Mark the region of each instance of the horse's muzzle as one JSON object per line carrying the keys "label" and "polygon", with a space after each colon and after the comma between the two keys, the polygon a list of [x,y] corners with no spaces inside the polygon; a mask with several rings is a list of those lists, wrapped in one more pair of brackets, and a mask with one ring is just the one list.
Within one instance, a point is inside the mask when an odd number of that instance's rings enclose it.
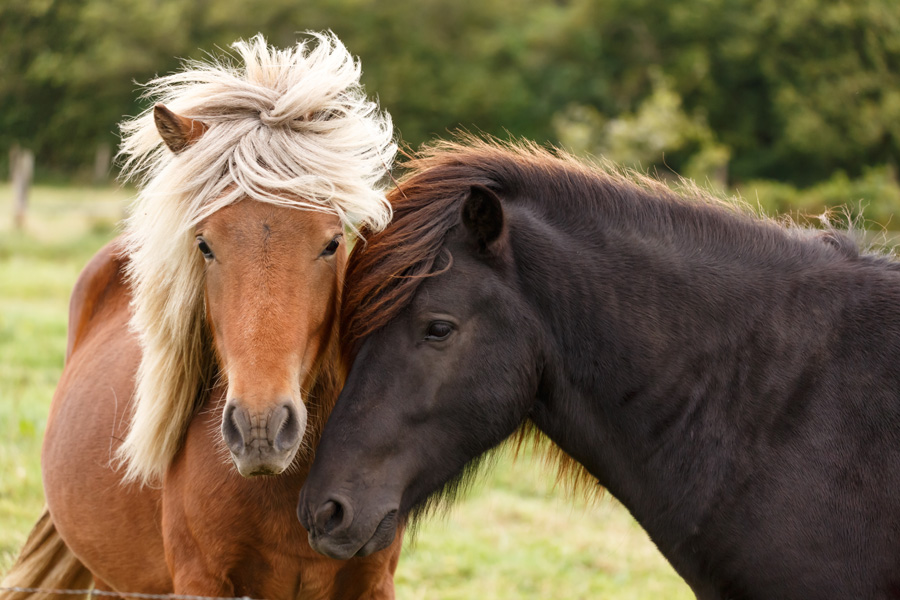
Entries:
{"label": "horse's muzzle", "polygon": [[351,504],[343,498],[337,497],[331,498],[317,507],[306,505],[302,495],[298,508],[298,517],[307,532],[310,545],[316,552],[335,559],[344,560],[354,557],[363,557],[389,546],[393,541],[398,529],[398,510],[394,509],[378,511],[366,518],[355,514]]}
{"label": "horse's muzzle", "polygon": [[253,410],[243,407],[239,399],[232,399],[226,404],[222,424],[223,439],[231,453],[233,461],[241,475],[247,477],[259,475],[274,475],[283,472],[292,462],[295,457],[306,428],[307,415],[302,403],[299,408],[290,400],[284,400],[262,410]]}

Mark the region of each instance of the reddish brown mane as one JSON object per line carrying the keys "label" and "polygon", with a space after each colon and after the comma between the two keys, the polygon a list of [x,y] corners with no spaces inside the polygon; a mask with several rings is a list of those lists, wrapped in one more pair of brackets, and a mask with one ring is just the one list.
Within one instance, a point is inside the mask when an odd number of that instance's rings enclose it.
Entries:
{"label": "reddish brown mane", "polygon": [[[507,200],[537,195],[555,199],[546,217],[551,222],[567,215],[599,210],[610,216],[619,215],[637,228],[666,228],[672,212],[661,207],[683,206],[680,213],[690,220],[697,236],[715,237],[725,227],[733,236],[757,236],[757,227],[767,227],[772,233],[788,231],[801,238],[808,235],[803,228],[786,229],[756,216],[747,207],[714,197],[689,182],[682,182],[682,193],[674,191],[663,183],[634,172],[623,172],[610,165],[591,165],[561,151],[552,152],[531,142],[506,142],[464,134],[453,141],[441,141],[426,147],[400,166],[406,174],[388,195],[394,211],[393,221],[380,233],[362,230],[364,240],[354,250],[348,264],[341,319],[341,341],[343,357],[352,360],[359,340],[380,328],[407,306],[424,277],[435,271],[447,232],[459,222],[459,211],[472,186],[479,185],[498,191]],[[736,213],[745,215],[743,219],[722,218]],[[813,243],[811,251],[819,251],[822,245]],[[745,226],[749,221],[758,224],[751,228]]]}

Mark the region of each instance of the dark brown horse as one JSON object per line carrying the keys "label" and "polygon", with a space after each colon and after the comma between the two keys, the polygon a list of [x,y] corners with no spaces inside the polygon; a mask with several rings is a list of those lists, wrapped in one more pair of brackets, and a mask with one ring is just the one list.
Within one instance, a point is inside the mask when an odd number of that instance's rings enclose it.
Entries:
{"label": "dark brown horse", "polygon": [[702,599],[897,599],[900,589],[900,264],[886,258],[860,254],[846,236],[784,227],[702,198],[684,199],[660,185],[599,171],[537,149],[466,140],[437,146],[410,164],[411,173],[393,194],[395,221],[352,254],[342,318],[345,349],[355,359],[347,383],[325,428],[315,463],[301,493],[298,511],[315,549],[337,558],[366,555],[392,543],[396,523],[454,487],[483,454],[525,425],[538,428],[631,511],[666,557]]}
{"label": "dark brown horse", "polygon": [[260,37],[234,46],[245,62],[240,68],[202,64],[156,81],[150,91],[189,116],[178,114],[161,105],[125,127],[126,172],[146,174],[124,236],[102,249],[81,274],[72,297],[66,365],[51,407],[43,450],[43,474],[48,507],[4,585],[51,588],[80,588],[92,582],[100,590],[285,599],[393,598],[393,578],[401,543],[370,557],[336,561],[312,552],[293,509],[324,421],[344,380],[337,351],[337,314],[346,258],[343,230],[349,217],[380,226],[389,219],[389,207],[376,185],[393,153],[390,120],[366,100],[358,84],[359,67],[335,37],[317,36],[318,44],[278,52]]}

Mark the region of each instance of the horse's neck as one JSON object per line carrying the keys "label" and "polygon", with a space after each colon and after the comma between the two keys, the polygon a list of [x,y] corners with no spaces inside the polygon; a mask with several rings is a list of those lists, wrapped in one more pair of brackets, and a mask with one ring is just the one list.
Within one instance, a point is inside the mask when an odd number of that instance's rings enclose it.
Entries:
{"label": "horse's neck", "polygon": [[346,376],[346,370],[342,364],[340,356],[336,322],[332,334],[323,353],[323,357],[317,368],[314,382],[308,395],[307,409],[309,413],[308,426],[309,443],[314,447],[318,444],[326,421],[331,412],[343,386]]}
{"label": "horse's neck", "polygon": [[629,508],[663,550],[676,548],[687,541],[723,484],[740,438],[742,426],[752,415],[775,373],[787,387],[803,381],[797,335],[799,325],[807,349],[824,343],[816,330],[816,315],[829,319],[841,309],[839,297],[807,301],[815,291],[815,258],[798,258],[798,253],[817,254],[771,226],[750,224],[745,235],[780,236],[760,243],[784,243],[795,255],[784,263],[769,247],[723,247],[721,240],[698,237],[698,223],[685,222],[683,231],[664,218],[665,230],[618,228],[615,222],[582,223],[576,228],[550,226],[532,213],[524,213],[517,226],[530,230],[515,250],[523,283],[547,326],[548,350],[540,396],[532,419],[556,443],[578,461]]}

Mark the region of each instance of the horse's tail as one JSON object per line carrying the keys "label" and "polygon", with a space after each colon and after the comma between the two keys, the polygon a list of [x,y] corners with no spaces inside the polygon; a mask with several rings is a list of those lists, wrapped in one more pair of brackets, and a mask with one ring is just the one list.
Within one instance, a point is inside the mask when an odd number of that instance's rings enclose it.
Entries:
{"label": "horse's tail", "polygon": [[50,516],[48,509],[44,507],[42,514],[29,535],[15,563],[0,583],[0,600],[77,600],[70,594],[62,596],[44,591],[12,591],[5,588],[24,588],[46,590],[82,590],[90,588],[93,582],[92,574],[75,556],[62,540]]}

